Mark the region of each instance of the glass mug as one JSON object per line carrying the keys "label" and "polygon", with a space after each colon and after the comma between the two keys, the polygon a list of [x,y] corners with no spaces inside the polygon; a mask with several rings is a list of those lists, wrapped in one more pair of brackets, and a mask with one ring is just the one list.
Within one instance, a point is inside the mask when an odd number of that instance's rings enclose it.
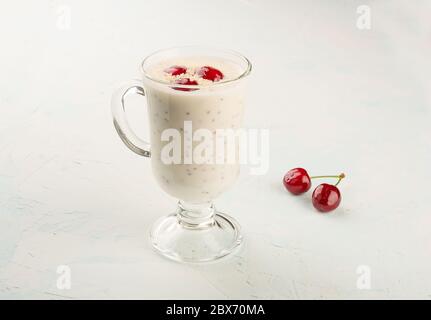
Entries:
{"label": "glass mug", "polygon": [[[212,201],[234,183],[239,173],[239,161],[237,155],[233,162],[190,162],[190,152],[198,142],[190,138],[200,129],[208,129],[214,136],[219,129],[231,129],[241,128],[242,122],[245,77],[251,72],[251,65],[248,59],[235,52],[203,47],[179,47],[159,51],[145,58],[141,65],[142,81],[134,81],[116,91],[112,98],[112,110],[114,125],[120,137],[128,148],[139,155],[150,158],[153,173],[159,185],[165,192],[179,200],[177,211],[161,218],[153,226],[150,233],[150,239],[154,248],[165,257],[182,262],[209,262],[223,257],[234,251],[242,242],[240,227],[236,220],[229,216],[216,210]],[[238,75],[232,79],[215,82],[209,86],[173,84],[155,78],[149,74],[148,69],[165,60],[179,59],[188,57],[215,58],[235,64],[238,69]],[[125,113],[125,97],[131,94],[138,94],[146,97],[149,121],[150,143],[143,141],[130,128]],[[171,141],[162,136],[173,129],[177,131],[180,143],[181,161],[173,163],[166,160],[166,156],[173,153],[163,154],[164,150]],[[238,142],[234,150],[238,155]]]}

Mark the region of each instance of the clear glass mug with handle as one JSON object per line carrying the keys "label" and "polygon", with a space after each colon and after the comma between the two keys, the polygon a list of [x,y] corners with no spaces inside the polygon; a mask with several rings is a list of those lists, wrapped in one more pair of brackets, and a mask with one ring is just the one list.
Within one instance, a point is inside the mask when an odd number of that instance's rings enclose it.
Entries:
{"label": "clear glass mug with handle", "polygon": [[[242,241],[239,224],[231,217],[216,210],[212,201],[234,183],[239,173],[239,151],[238,140],[236,136],[233,150],[234,156],[227,162],[227,152],[218,152],[216,137],[219,132],[231,133],[242,126],[245,79],[252,69],[248,59],[238,53],[219,49],[199,47],[179,47],[159,51],[147,57],[141,64],[142,81],[133,81],[115,92],[112,98],[112,110],[114,125],[120,137],[127,147],[137,154],[151,159],[152,170],[159,185],[165,192],[179,200],[177,211],[161,218],[153,225],[150,234],[150,239],[154,248],[165,257],[182,262],[209,262],[223,257],[235,251]],[[181,61],[195,58],[201,61],[221,61],[236,71],[229,78],[206,85],[172,84],[150,72],[165,61]],[[125,112],[125,98],[131,94],[138,94],[146,97],[149,121],[150,143],[144,141],[131,130]],[[196,156],[205,153],[204,160]],[[225,141],[221,144],[227,146]]]}

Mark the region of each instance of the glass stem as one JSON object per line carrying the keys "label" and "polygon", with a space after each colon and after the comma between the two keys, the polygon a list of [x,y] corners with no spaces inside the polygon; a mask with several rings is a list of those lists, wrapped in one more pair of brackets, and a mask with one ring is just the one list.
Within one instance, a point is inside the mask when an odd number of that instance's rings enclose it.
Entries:
{"label": "glass stem", "polygon": [[180,200],[178,203],[177,216],[179,223],[184,227],[190,229],[196,229],[198,230],[208,228],[214,225],[215,221],[215,208],[212,202],[196,203],[191,203]]}

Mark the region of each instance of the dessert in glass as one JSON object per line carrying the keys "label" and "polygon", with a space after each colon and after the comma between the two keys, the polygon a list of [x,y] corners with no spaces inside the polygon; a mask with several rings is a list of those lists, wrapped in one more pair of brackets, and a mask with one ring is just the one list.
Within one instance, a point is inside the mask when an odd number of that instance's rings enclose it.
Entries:
{"label": "dessert in glass", "polygon": [[[223,257],[235,251],[242,242],[240,227],[236,220],[229,216],[216,210],[212,201],[230,187],[236,180],[239,174],[239,140],[235,137],[233,146],[230,150],[233,155],[219,147],[229,143],[219,139],[222,132],[231,132],[241,128],[243,115],[245,80],[252,68],[249,60],[236,52],[202,47],[179,47],[159,51],[147,57],[141,64],[142,81],[133,81],[117,91],[112,97],[112,110],[115,127],[120,137],[127,147],[138,154],[150,158],[154,176],[161,188],[169,195],[179,200],[177,211],[161,218],[153,225],[150,234],[150,239],[154,248],[165,257],[182,262],[209,262]],[[150,143],[143,141],[130,128],[125,113],[125,97],[134,93],[146,96],[149,121]]]}

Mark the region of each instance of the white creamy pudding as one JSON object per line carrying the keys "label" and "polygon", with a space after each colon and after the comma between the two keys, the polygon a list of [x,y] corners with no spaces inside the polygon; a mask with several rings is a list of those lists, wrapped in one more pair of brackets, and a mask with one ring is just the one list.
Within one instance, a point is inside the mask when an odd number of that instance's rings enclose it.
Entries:
{"label": "white creamy pudding", "polygon": [[[189,143],[194,147],[201,142],[190,141],[189,132],[184,132],[184,121],[191,121],[193,131],[204,128],[210,130],[214,137],[217,129],[237,129],[241,127],[243,115],[243,87],[242,83],[231,84],[229,80],[240,78],[242,72],[240,66],[229,60],[210,57],[182,57],[158,62],[151,66],[146,71],[147,76],[153,80],[144,79],[149,112],[151,143],[151,159],[154,173],[157,180],[163,189],[173,197],[186,201],[196,203],[209,201],[215,198],[227,189],[236,179],[239,173],[239,164],[237,160],[232,163],[216,164],[207,164],[185,163],[184,159],[189,156],[182,142],[182,160],[180,164],[166,164],[161,158],[162,149],[168,142],[161,139],[162,133],[167,129],[175,129],[179,131],[183,142]],[[187,87],[176,87],[175,84],[191,85]],[[236,144],[236,154],[238,154],[238,145]]]}

